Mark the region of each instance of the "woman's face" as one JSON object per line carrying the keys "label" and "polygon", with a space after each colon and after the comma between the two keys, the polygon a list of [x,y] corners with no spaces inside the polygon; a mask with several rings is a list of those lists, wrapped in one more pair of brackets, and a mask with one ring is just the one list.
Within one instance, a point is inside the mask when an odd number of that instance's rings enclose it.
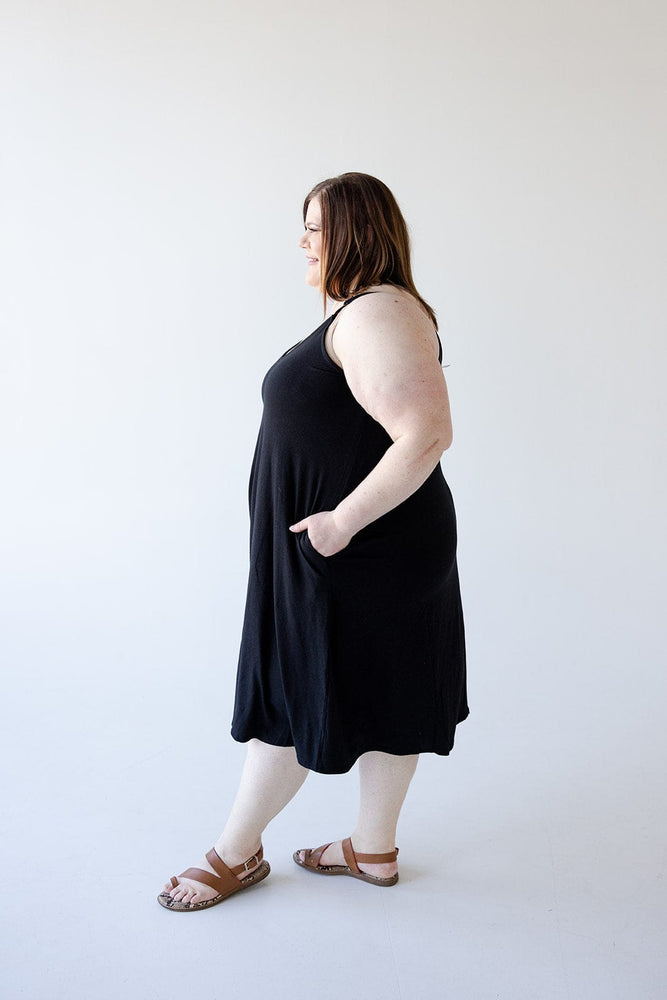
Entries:
{"label": "woman's face", "polygon": [[305,223],[305,231],[298,241],[298,246],[306,251],[307,266],[306,283],[315,288],[320,289],[320,258],[322,247],[321,212],[319,199],[314,196],[309,203]]}

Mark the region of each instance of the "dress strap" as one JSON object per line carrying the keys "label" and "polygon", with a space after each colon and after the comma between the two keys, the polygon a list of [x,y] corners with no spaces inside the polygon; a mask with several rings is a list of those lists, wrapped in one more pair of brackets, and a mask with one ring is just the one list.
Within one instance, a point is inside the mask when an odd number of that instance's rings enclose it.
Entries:
{"label": "dress strap", "polygon": [[353,296],[343,302],[341,306],[337,309],[328,317],[327,324],[331,322],[333,318],[337,316],[343,308],[356,299],[368,294],[374,294],[374,291],[366,291]]}
{"label": "dress strap", "polygon": [[366,291],[353,296],[348,299],[344,301],[343,306],[345,306],[356,299],[364,295],[371,294],[375,293],[372,291]]}

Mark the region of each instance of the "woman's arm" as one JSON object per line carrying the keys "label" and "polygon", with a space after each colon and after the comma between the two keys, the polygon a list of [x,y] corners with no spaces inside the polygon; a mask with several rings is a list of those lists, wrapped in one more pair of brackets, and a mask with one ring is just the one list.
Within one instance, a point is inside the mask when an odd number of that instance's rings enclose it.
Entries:
{"label": "woman's arm", "polygon": [[351,391],[362,407],[387,431],[393,442],[380,461],[361,483],[332,510],[313,514],[291,527],[294,532],[308,530],[311,543],[324,556],[333,555],[347,545],[354,534],[405,500],[421,486],[436,466],[452,439],[450,411],[446,383],[437,355],[438,347],[432,323],[414,300],[401,293],[380,292],[360,298],[353,311],[348,307],[338,319],[335,337],[335,354],[342,366]]}

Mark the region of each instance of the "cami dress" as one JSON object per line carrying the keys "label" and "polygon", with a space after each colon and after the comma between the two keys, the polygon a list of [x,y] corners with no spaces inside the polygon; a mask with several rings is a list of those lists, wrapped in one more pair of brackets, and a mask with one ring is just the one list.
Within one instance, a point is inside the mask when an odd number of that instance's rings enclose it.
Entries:
{"label": "cami dress", "polygon": [[428,752],[445,755],[453,748],[456,725],[468,716],[464,625],[456,557],[457,533],[453,500],[440,464],[412,496],[355,534],[346,549],[325,558],[311,544],[307,532],[291,533],[289,526],[316,512],[332,510],[369,474],[393,441],[354,398],[342,370],[325,351],[325,334],[332,321],[356,296],[352,297],[302,341],[282,355],[268,371],[262,384],[263,414],[250,474],[250,568],[236,684],[231,736],[242,743],[254,738],[275,746],[294,746],[299,763],[320,773],[344,773],[368,750],[400,755]]}

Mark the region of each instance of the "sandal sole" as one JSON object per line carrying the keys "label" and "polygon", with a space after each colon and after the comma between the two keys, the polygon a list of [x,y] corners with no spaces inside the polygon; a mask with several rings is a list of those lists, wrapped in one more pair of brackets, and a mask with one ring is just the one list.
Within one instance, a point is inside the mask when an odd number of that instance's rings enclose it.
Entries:
{"label": "sandal sole", "polygon": [[398,873],[387,879],[381,879],[362,872],[358,874],[352,871],[348,866],[332,865],[312,867],[303,862],[298,856],[299,850],[293,854],[293,859],[298,866],[305,870],[316,874],[330,876],[345,876],[354,878],[381,887],[390,887],[396,884],[399,879]]}

